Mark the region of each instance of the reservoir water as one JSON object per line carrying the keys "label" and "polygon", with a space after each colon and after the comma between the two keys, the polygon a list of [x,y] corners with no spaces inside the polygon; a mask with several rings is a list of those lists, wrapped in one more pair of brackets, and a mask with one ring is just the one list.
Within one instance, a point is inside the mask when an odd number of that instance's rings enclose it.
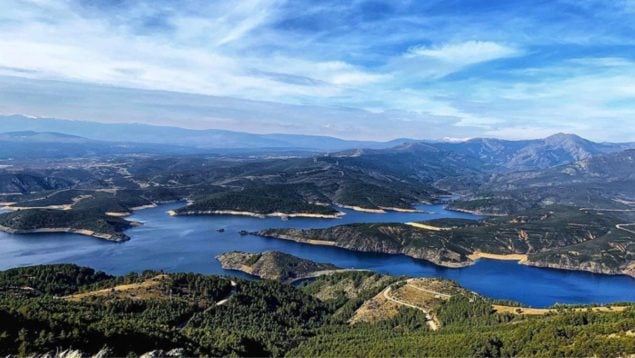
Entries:
{"label": "reservoir water", "polygon": [[286,221],[275,218],[262,219],[232,216],[200,216],[170,217],[165,213],[184,204],[174,203],[136,212],[129,219],[143,222],[143,226],[132,228],[126,232],[132,239],[121,244],[93,238],[70,234],[12,235],[0,232],[0,269],[29,265],[53,263],[72,263],[87,266],[113,274],[121,274],[148,269],[245,276],[236,272],[223,270],[214,257],[224,252],[235,250],[255,252],[267,250],[277,250],[319,262],[329,262],[344,268],[358,268],[396,275],[440,277],[454,280],[463,286],[484,295],[494,298],[515,300],[534,307],[544,307],[559,303],[604,303],[635,301],[635,279],[625,276],[613,276],[524,266],[512,261],[479,260],[474,266],[458,269],[443,268],[424,261],[398,255],[359,253],[333,247],[315,246],[281,240],[239,235],[240,230],[252,231],[279,227],[318,228],[357,222],[403,222],[445,217],[477,219],[474,215],[444,210],[442,205],[429,205],[419,206],[427,213],[395,213],[377,214],[357,212],[343,209],[347,214],[340,219],[293,219]]}

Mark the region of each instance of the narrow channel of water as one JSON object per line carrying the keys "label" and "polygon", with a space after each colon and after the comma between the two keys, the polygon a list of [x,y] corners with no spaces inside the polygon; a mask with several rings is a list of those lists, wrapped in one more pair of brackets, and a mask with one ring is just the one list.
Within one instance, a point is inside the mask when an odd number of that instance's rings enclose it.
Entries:
{"label": "narrow channel of water", "polygon": [[254,231],[275,227],[317,228],[356,222],[403,222],[445,217],[476,219],[474,215],[444,210],[442,205],[425,205],[418,208],[428,213],[397,213],[375,214],[343,210],[347,213],[342,219],[293,219],[286,221],[275,218],[262,219],[232,216],[204,216],[170,217],[165,212],[181,205],[176,203],[136,212],[130,219],[140,221],[145,225],[126,231],[132,240],[122,243],[114,243],[92,238],[69,234],[12,235],[0,233],[0,269],[27,265],[51,263],[74,263],[116,274],[152,269],[176,272],[184,271],[245,276],[238,273],[223,270],[214,257],[224,252],[235,250],[255,252],[267,250],[277,250],[320,262],[329,262],[345,268],[361,268],[396,275],[439,277],[455,280],[464,287],[494,298],[515,300],[531,306],[542,307],[558,303],[607,303],[623,301],[635,301],[635,279],[624,276],[613,276],[530,267],[507,261],[481,260],[471,267],[457,269],[448,269],[400,255],[393,255],[358,253],[333,247],[314,246],[281,240],[239,235],[240,230]]}

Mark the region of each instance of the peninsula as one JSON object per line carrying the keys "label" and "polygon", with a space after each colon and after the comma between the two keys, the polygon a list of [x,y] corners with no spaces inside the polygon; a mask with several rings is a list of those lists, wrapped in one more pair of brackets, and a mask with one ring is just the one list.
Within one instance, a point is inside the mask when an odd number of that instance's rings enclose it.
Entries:
{"label": "peninsula", "polygon": [[241,271],[263,279],[274,280],[289,283],[308,278],[312,278],[324,275],[347,271],[331,264],[325,263],[316,263],[310,260],[302,259],[292,255],[275,251],[267,251],[260,253],[252,253],[233,251],[217,256],[216,258],[224,269]]}
{"label": "peninsula", "polygon": [[258,232],[259,236],[288,240],[310,244],[334,246],[354,251],[393,254],[401,254],[431,262],[440,266],[455,268],[467,266],[482,258],[491,259],[514,260],[526,265],[609,274],[621,274],[635,277],[635,258],[633,254],[633,234],[627,231],[614,229],[619,219],[612,216],[565,206],[554,206],[548,210],[540,209],[526,211],[523,215],[512,215],[488,218],[479,222],[453,219],[441,219],[418,223],[366,223],[343,225],[322,229],[269,229]]}

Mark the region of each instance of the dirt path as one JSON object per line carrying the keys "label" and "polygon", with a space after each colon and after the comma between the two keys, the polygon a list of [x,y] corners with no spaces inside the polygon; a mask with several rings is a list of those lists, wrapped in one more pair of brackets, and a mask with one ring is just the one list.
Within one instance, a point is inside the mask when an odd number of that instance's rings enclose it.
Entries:
{"label": "dirt path", "polygon": [[631,233],[631,234],[635,234],[635,229],[628,229],[624,227],[631,226],[635,226],[635,223],[626,223],[624,224],[617,224],[616,227],[617,229],[625,231]]}
{"label": "dirt path", "polygon": [[384,298],[395,303],[408,307],[419,310],[424,313],[426,318],[426,322],[432,331],[436,331],[439,329],[439,325],[435,321],[428,311],[421,307],[404,302],[391,297],[389,293],[392,289],[392,285],[383,290],[383,294]]}

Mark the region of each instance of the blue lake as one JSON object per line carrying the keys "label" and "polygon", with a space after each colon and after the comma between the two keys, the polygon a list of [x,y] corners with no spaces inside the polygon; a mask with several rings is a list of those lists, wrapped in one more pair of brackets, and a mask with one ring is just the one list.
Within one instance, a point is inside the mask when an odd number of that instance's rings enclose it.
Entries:
{"label": "blue lake", "polygon": [[[283,221],[277,218],[264,219],[230,216],[202,216],[170,217],[165,212],[183,204],[174,203],[136,212],[130,219],[145,223],[126,232],[132,240],[122,243],[115,243],[93,238],[69,234],[12,235],[0,232],[0,269],[29,265],[52,263],[73,263],[116,274],[152,269],[176,272],[183,271],[244,276],[239,273],[223,270],[214,258],[218,254],[232,250],[251,251],[277,250],[320,262],[329,262],[345,268],[358,268],[396,275],[440,277],[454,280],[463,286],[489,297],[514,300],[536,307],[549,306],[556,303],[606,303],[635,300],[635,279],[625,276],[615,276],[529,267],[510,261],[480,260],[474,266],[458,269],[444,268],[405,256],[361,253],[330,247],[307,245],[281,240],[239,235],[240,230],[254,231],[266,228],[288,227],[305,228],[317,228],[356,222],[401,222],[446,217],[476,219],[473,215],[443,210],[443,205],[427,205],[418,207],[428,213],[395,213],[377,214],[356,212],[344,209],[346,215],[340,219],[294,219]],[[217,232],[221,227],[225,232]]]}

